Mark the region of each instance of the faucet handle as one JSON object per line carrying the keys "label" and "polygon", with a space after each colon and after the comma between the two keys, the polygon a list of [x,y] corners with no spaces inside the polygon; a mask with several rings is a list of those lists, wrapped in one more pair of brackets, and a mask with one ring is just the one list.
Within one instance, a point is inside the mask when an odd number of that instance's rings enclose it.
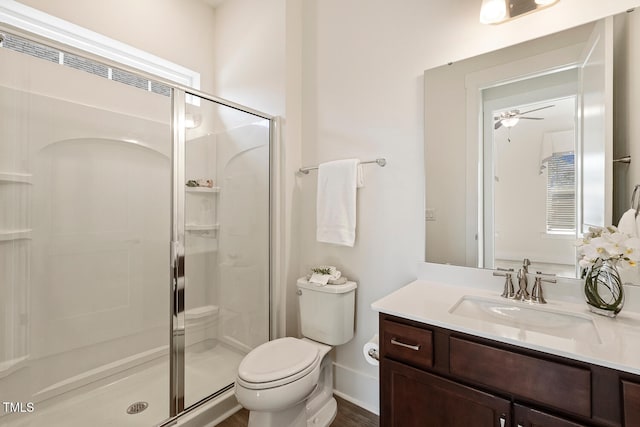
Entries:
{"label": "faucet handle", "polygon": [[550,283],[557,283],[557,282],[556,278],[555,280],[556,274],[550,273],[543,273],[539,271],[538,270],[534,276],[537,282],[538,281]]}
{"label": "faucet handle", "polygon": [[552,283],[556,283],[557,281],[554,277],[557,275],[553,274],[543,273],[538,270],[535,275],[535,282],[531,294],[531,301],[535,303],[546,304],[543,294],[542,282]]}
{"label": "faucet handle", "polygon": [[501,295],[502,297],[511,299],[514,298],[515,294],[512,278],[512,274],[514,273],[514,269],[512,268],[507,269],[503,268],[497,268],[497,271],[494,271],[493,274],[495,276],[501,276],[505,277],[504,289]]}
{"label": "faucet handle", "polygon": [[513,274],[515,269],[511,268],[508,269],[499,267],[493,271],[493,276],[498,276],[507,277]]}

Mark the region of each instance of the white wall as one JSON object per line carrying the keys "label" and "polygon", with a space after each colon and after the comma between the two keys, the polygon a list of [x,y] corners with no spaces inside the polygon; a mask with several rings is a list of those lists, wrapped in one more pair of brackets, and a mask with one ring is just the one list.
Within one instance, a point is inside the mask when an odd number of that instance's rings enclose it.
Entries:
{"label": "white wall", "polygon": [[213,54],[215,64],[214,89],[215,95],[231,100],[274,115],[285,115],[285,58],[286,2],[282,0],[259,1],[255,0],[230,0],[223,3],[216,9]]}
{"label": "white wall", "polygon": [[389,163],[384,169],[374,165],[365,165],[365,187],[358,191],[356,245],[352,248],[315,243],[315,221],[316,173],[298,179],[301,186],[302,250],[301,273],[318,264],[336,265],[345,275],[359,284],[356,296],[356,335],[352,341],[336,349],[335,390],[375,412],[378,407],[378,369],[364,362],[361,349],[364,344],[378,329],[377,315],[369,308],[370,303],[415,278],[415,265],[421,251],[422,163],[421,75],[425,38],[420,36],[429,8],[424,1],[389,2],[377,1],[327,1],[305,2],[303,29],[303,130],[302,163],[308,166],[335,159],[357,157],[363,160],[385,157]]}

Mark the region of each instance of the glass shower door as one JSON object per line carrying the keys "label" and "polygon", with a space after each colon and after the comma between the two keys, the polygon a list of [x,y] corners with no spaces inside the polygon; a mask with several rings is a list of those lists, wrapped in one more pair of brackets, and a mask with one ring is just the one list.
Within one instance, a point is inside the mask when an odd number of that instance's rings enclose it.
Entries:
{"label": "glass shower door", "polygon": [[269,186],[270,120],[200,97],[188,95],[184,113],[185,140],[184,149],[185,168],[184,179],[184,242],[185,252],[184,275],[184,395],[185,408],[233,384],[239,363],[248,351],[269,339],[269,211]]}
{"label": "glass shower door", "polygon": [[[171,98],[104,77],[126,72],[5,33],[0,49],[0,248],[0,401],[9,403],[0,407],[0,426],[17,427],[64,426],[153,425],[169,417],[167,394],[169,383],[169,267],[171,172]],[[141,413],[127,414],[129,406]]]}

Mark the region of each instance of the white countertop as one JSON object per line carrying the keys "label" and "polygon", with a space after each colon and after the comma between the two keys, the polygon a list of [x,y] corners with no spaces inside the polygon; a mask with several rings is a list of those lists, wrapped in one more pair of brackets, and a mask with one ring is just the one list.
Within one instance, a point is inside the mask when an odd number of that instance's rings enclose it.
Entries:
{"label": "white countertop", "polygon": [[579,302],[580,298],[553,299],[551,295],[546,296],[547,304],[543,305],[534,304],[533,308],[542,310],[563,312],[586,320],[591,331],[595,325],[596,334],[584,333],[579,327],[575,336],[551,333],[543,328],[521,328],[516,323],[512,325],[508,322],[483,320],[455,313],[453,309],[463,297],[509,304],[520,304],[527,307],[532,307],[529,303],[512,301],[499,297],[502,289],[500,280],[496,278],[491,289],[480,287],[469,287],[425,279],[414,281],[372,304],[372,310],[428,324],[526,348],[540,351],[640,375],[640,313],[624,309],[613,319],[591,313],[584,302]]}

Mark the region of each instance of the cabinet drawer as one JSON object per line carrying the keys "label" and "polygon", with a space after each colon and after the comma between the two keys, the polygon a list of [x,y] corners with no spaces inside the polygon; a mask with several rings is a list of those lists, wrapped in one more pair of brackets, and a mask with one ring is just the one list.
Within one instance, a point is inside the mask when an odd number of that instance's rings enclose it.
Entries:
{"label": "cabinet drawer", "polygon": [[591,370],[562,364],[480,344],[451,336],[450,341],[450,374],[484,385],[502,390],[517,396],[586,417],[591,417]]}
{"label": "cabinet drawer", "polygon": [[412,365],[425,368],[431,368],[433,365],[433,340],[432,331],[386,320],[385,320],[382,323],[381,350],[381,356],[386,357],[405,362]]}
{"label": "cabinet drawer", "polygon": [[624,425],[628,427],[633,426],[640,426],[640,384],[622,380],[624,418]]}

